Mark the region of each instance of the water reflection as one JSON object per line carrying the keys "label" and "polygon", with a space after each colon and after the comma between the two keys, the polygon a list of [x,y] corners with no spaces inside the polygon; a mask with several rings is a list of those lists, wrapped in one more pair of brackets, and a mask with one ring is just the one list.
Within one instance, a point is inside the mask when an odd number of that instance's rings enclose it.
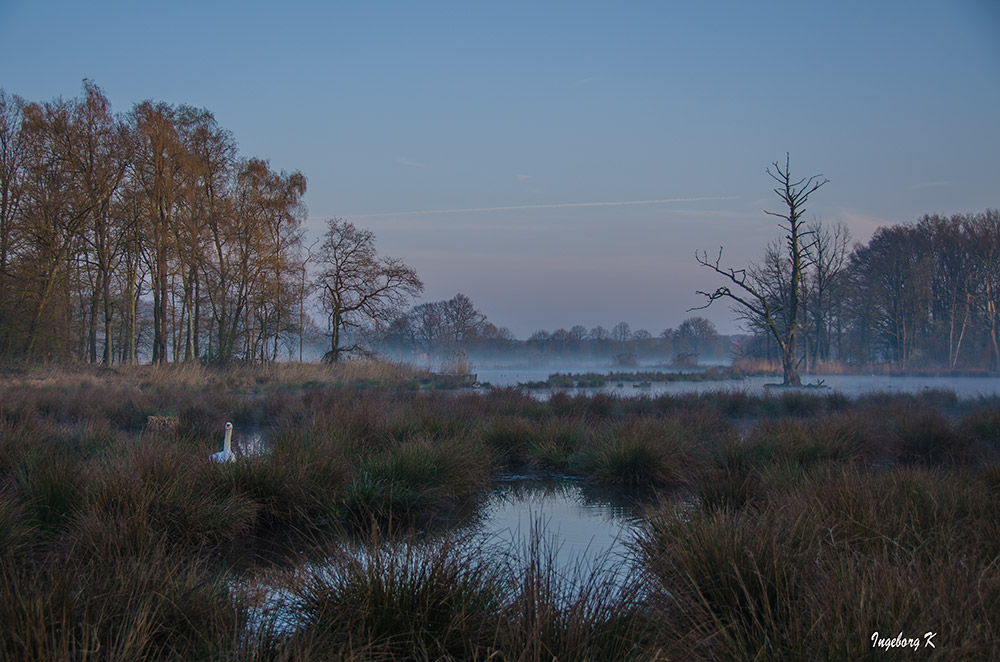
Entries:
{"label": "water reflection", "polygon": [[559,569],[591,568],[595,563],[627,564],[631,562],[629,543],[633,540],[638,517],[636,504],[641,495],[602,487],[565,477],[543,477],[501,476],[496,487],[486,496],[473,529],[484,545],[517,550],[525,548],[530,542],[533,532],[540,532]]}
{"label": "water reflection", "polygon": [[289,633],[301,625],[301,613],[304,607],[303,588],[316,580],[320,585],[337,586],[353,577],[390,576],[399,581],[430,576],[428,568],[450,555],[461,563],[486,563],[515,585],[531,567],[554,580],[554,600],[564,608],[584,594],[594,599],[610,599],[635,583],[635,557],[631,545],[638,527],[638,510],[643,494],[598,486],[568,477],[503,475],[482,498],[473,517],[424,531],[421,535],[385,536],[375,535],[340,541],[319,558],[304,560],[293,569],[251,578],[244,590],[254,598],[247,631],[252,632],[265,625],[278,633]]}

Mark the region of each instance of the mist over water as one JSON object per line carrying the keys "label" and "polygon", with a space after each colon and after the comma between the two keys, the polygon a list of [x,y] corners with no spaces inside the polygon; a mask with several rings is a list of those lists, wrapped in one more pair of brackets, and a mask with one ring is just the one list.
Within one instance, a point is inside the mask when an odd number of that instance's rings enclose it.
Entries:
{"label": "mist over water", "polygon": [[[931,389],[953,391],[961,399],[1000,396],[1000,377],[971,376],[967,377],[942,376],[842,375],[803,374],[803,384],[821,384],[827,388],[816,390],[818,394],[838,393],[852,397],[880,392],[895,393],[917,393]],[[717,381],[690,381],[652,382],[646,387],[636,388],[637,381],[610,381],[602,387],[538,389],[531,389],[538,397],[546,397],[553,392],[590,393],[601,393],[627,397],[653,396],[668,394],[702,393],[737,390],[755,394],[767,393],[765,385],[780,383],[780,376],[754,376]],[[642,366],[628,369],[602,364],[549,364],[538,366],[502,366],[476,365],[473,370],[480,382],[500,387],[544,381],[553,373],[578,374],[586,373],[607,374],[663,370],[673,372],[680,371],[660,366]]]}

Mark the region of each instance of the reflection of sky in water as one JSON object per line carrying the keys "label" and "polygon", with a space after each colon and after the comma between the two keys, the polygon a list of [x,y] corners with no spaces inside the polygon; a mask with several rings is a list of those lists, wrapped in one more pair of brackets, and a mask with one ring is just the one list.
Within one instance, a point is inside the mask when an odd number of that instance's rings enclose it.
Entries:
{"label": "reflection of sky in water", "polygon": [[[378,547],[383,563],[391,556],[418,567],[425,554],[430,554],[448,538],[477,556],[481,555],[501,565],[501,572],[511,572],[511,580],[523,572],[527,564],[533,534],[540,534],[538,550],[541,567],[555,569],[562,593],[560,599],[568,604],[581,590],[607,584],[615,591],[633,577],[634,556],[630,549],[638,520],[636,503],[622,490],[600,487],[567,478],[547,477],[501,476],[495,488],[486,495],[472,521],[464,526],[406,540],[387,539]],[[270,616],[278,632],[291,632],[297,626],[301,605],[295,593],[262,577],[250,582],[250,587],[257,595],[257,606],[251,610],[249,631],[257,630]],[[316,576],[334,578],[341,570],[334,558],[323,561],[310,561],[299,567],[294,574],[299,577]],[[346,541],[341,549],[362,562],[370,562],[372,549],[364,543]]]}
{"label": "reflection of sky in water", "polygon": [[541,533],[543,549],[552,554],[558,567],[565,572],[587,571],[598,565],[609,572],[631,564],[631,554],[628,544],[634,539],[635,505],[623,492],[599,488],[568,479],[552,478],[536,480],[519,477],[507,477],[487,496],[474,526],[478,538],[484,547],[515,556],[527,549],[533,532]]}

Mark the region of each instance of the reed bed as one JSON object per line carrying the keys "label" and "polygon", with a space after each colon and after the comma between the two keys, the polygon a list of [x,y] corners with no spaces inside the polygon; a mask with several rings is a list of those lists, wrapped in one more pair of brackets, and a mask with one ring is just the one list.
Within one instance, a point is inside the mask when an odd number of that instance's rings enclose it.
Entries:
{"label": "reed bed", "polygon": [[[396,365],[247,368],[8,369],[0,388],[0,650],[0,659],[761,659],[871,659],[904,654],[872,646],[871,635],[937,631],[939,648],[921,652],[943,659],[1000,658],[992,633],[1000,629],[1000,403],[995,397],[963,402],[946,392],[852,398],[821,394],[750,395],[742,392],[633,398],[557,394],[545,403],[516,388],[483,393],[426,390],[434,380]],[[440,533],[440,528],[477,504],[499,471],[571,474],[587,481],[646,490],[662,499],[646,509],[633,582],[604,583],[597,574],[567,579],[537,542],[513,563]],[[208,462],[229,419],[241,435],[253,429],[266,435],[267,450],[224,465]],[[290,620],[256,601],[247,584],[263,567],[299,608]],[[386,527],[420,538],[374,542]],[[426,545],[431,522],[437,527],[436,547]]]}

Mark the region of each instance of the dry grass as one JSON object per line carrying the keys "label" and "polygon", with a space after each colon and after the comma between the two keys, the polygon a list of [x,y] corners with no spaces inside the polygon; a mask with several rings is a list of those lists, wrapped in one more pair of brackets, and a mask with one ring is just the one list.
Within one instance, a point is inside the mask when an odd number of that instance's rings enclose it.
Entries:
{"label": "dry grass", "polygon": [[925,654],[953,659],[996,659],[1000,646],[990,634],[1000,628],[1000,572],[996,560],[1000,551],[1000,499],[995,491],[984,490],[983,478],[977,473],[901,468],[878,474],[856,468],[819,471],[789,489],[771,491],[756,507],[731,510],[661,508],[649,514],[649,526],[640,544],[648,568],[663,593],[661,603],[671,649],[684,659],[875,659],[885,653],[873,648],[870,637],[875,632],[921,637],[927,631],[939,632],[940,651]]}
{"label": "dry grass", "polygon": [[[252,651],[272,659],[542,660],[565,659],[649,659],[656,627],[642,608],[639,584],[608,582],[601,566],[581,575],[569,576],[559,571],[552,548],[543,543],[545,533],[536,527],[525,548],[509,556],[483,551],[466,539],[446,538],[433,544],[417,539],[387,541],[375,531],[357,547],[336,547],[324,561],[271,579],[285,599],[270,602],[262,619],[265,625],[253,642]],[[289,631],[283,619],[294,612],[301,626]]]}
{"label": "dry grass", "polygon": [[[996,400],[963,403],[947,392],[856,398],[797,394],[778,398],[737,393],[636,398],[560,396],[543,403],[514,388],[466,395],[411,388],[422,376],[399,365],[207,367],[27,369],[0,382],[0,637],[0,659],[391,659],[405,654],[418,659],[645,659],[863,659],[873,657],[871,631],[941,631],[948,655],[970,660],[1000,657],[987,633],[999,631],[1000,431]],[[607,484],[656,487],[675,504],[650,510],[642,547],[646,583],[610,586],[593,577],[567,583],[538,545],[525,551],[518,570],[472,551],[443,547],[426,556],[388,557],[372,542],[367,559],[349,559],[336,543],[330,556],[345,572],[287,586],[311,608],[291,632],[276,621],[248,637],[249,604],[232,582],[248,564],[281,564],[304,548],[323,547],[381,523],[407,530],[475,501],[496,471],[526,468],[575,474]],[[270,452],[222,466],[208,462],[226,421],[267,432]],[[171,422],[150,428],[150,417]]]}

